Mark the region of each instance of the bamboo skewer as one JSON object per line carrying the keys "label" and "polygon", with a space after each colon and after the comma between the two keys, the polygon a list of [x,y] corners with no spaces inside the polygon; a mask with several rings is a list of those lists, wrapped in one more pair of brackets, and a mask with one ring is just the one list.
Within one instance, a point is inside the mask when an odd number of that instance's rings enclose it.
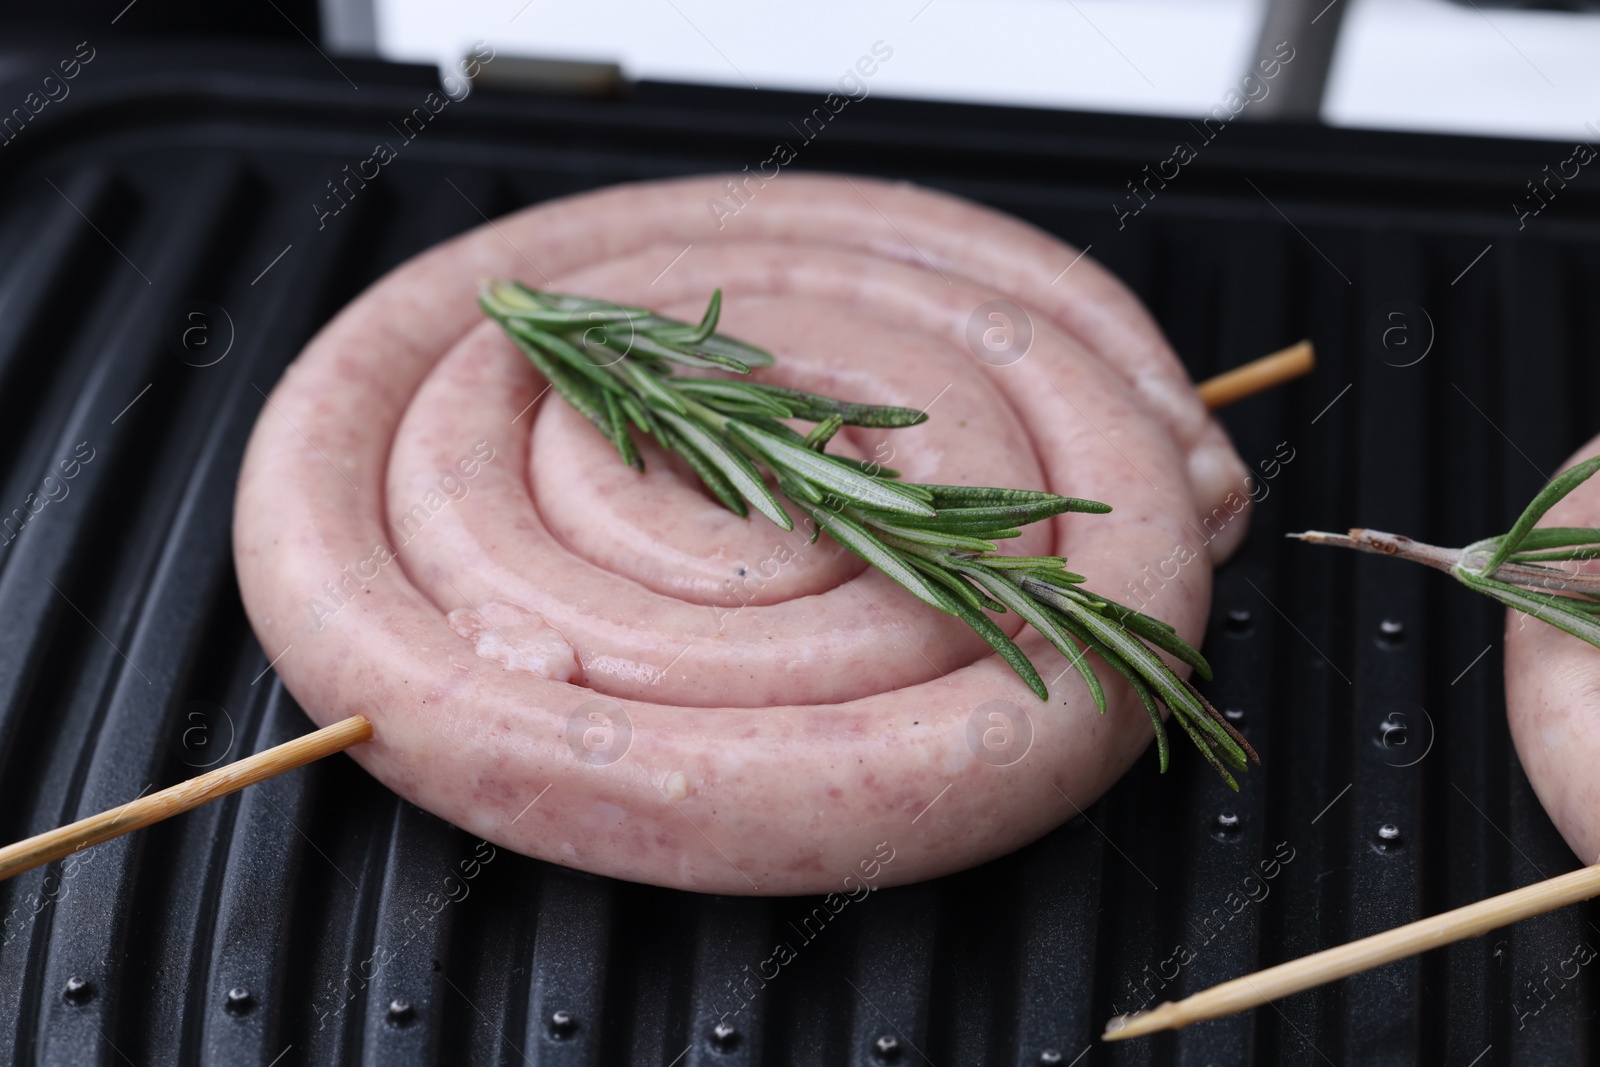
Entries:
{"label": "bamboo skewer", "polygon": [[1215,410],[1306,374],[1315,368],[1314,348],[1308,339],[1199,383],[1197,390],[1208,409]]}
{"label": "bamboo skewer", "polygon": [[187,811],[257,783],[371,739],[373,733],[370,721],[358,714],[311,733],[120,806],[57,829],[0,848],[0,881],[74,852]]}
{"label": "bamboo skewer", "polygon": [[[371,739],[374,731],[366,717],[357,715],[286,743],[86,819],[0,848],[0,881],[98,843],[182,813],[262,781]],[[1310,342],[1305,341],[1206,381],[1197,388],[1208,408],[1215,409],[1309,372],[1315,366]]]}
{"label": "bamboo skewer", "polygon": [[1184,1026],[1261,1006],[1277,999],[1431,949],[1480,935],[1515,922],[1600,895],[1600,864],[1563,875],[1217,985],[1178,1002],[1166,1002],[1148,1011],[1111,1019],[1102,1040],[1117,1041]]}

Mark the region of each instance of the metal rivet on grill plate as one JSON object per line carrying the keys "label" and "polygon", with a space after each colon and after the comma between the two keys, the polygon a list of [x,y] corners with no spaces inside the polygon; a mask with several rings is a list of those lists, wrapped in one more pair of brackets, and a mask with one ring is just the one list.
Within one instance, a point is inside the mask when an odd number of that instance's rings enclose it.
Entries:
{"label": "metal rivet on grill plate", "polygon": [[415,1010],[410,1002],[402,998],[394,998],[389,1004],[387,1010],[387,1018],[390,1023],[399,1026],[405,1026],[415,1019]]}
{"label": "metal rivet on grill plate", "polygon": [[1227,720],[1236,725],[1242,724],[1245,718],[1245,714],[1244,710],[1235,708],[1229,708],[1224,710],[1223,715]]}
{"label": "metal rivet on grill plate", "polygon": [[1217,832],[1221,835],[1231,835],[1239,829],[1241,822],[1240,817],[1232,811],[1223,811],[1216,816],[1215,825]]}
{"label": "metal rivet on grill plate", "polygon": [[1398,646],[1404,641],[1405,633],[1405,626],[1399,619],[1386,618],[1379,624],[1379,643],[1388,647]]}
{"label": "metal rivet on grill plate", "polygon": [[1386,845],[1396,845],[1401,839],[1401,830],[1393,824],[1386,823],[1380,826],[1377,831],[1377,836],[1380,842]]}
{"label": "metal rivet on grill plate", "polygon": [[1037,1062],[1043,1067],[1055,1067],[1063,1062],[1063,1058],[1060,1052],[1054,1049],[1046,1049],[1040,1053]]}
{"label": "metal rivet on grill plate", "polygon": [[713,1027],[711,1033],[711,1043],[718,1051],[727,1052],[735,1048],[739,1040],[739,1035],[737,1029],[725,1021],[719,1021]]}
{"label": "metal rivet on grill plate", "polygon": [[896,1063],[900,1057],[900,1042],[894,1035],[883,1035],[876,1040],[873,1046],[874,1055],[883,1063]]}
{"label": "metal rivet on grill plate", "polygon": [[1241,635],[1249,632],[1252,626],[1252,613],[1246,608],[1234,608],[1227,611],[1226,622],[1226,628],[1229,633]]}
{"label": "metal rivet on grill plate", "polygon": [[67,979],[62,991],[62,996],[70,1004],[84,1004],[93,998],[95,990],[92,984],[83,978],[76,976],[72,976]]}
{"label": "metal rivet on grill plate", "polygon": [[224,1003],[225,1010],[233,1014],[245,1014],[254,1007],[255,999],[248,987],[238,986],[226,991]]}
{"label": "metal rivet on grill plate", "polygon": [[577,1030],[577,1021],[573,1013],[565,1009],[557,1009],[551,1013],[548,1021],[551,1034],[558,1039],[570,1037]]}

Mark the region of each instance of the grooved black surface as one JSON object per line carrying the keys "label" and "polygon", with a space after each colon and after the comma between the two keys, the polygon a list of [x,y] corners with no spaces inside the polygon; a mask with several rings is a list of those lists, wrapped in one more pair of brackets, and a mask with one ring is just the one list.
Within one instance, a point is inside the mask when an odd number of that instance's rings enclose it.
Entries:
{"label": "grooved black surface", "polygon": [[[853,104],[801,152],[797,166],[905,177],[996,205],[1084,244],[1144,296],[1198,378],[1310,335],[1322,361],[1317,375],[1225,413],[1242,455],[1253,464],[1285,456],[1242,555],[1219,572],[1207,653],[1216,669],[1213,700],[1235,711],[1266,762],[1234,797],[1181,745],[1165,778],[1147,754],[1107,798],[1031,847],[973,872],[869,896],[810,938],[799,932],[815,901],[719,899],[615,883],[488,849],[394,797],[340,757],[0,885],[0,1064],[878,1064],[884,1036],[905,1064],[1541,1064],[1592,1059],[1598,998],[1590,968],[1562,980],[1576,945],[1600,946],[1600,910],[1576,907],[1236,1017],[1121,1046],[1093,1042],[1107,1016],[1575,867],[1521,774],[1503,722],[1499,612],[1430,571],[1284,542],[1284,530],[1371,524],[1454,545],[1503,529],[1549,470],[1596,429],[1600,197],[1577,180],[1519,233],[1508,204],[1567,147],[1234,125],[1119,229],[1125,185],[1200,133],[1184,122],[867,100]],[[33,834],[306,731],[310,724],[276,683],[238,605],[229,542],[233,484],[245,438],[281,368],[330,314],[398,260],[507,209],[612,181],[757,165],[816,102],[802,96],[640,85],[621,103],[483,96],[451,106],[321,230],[312,204],[433,88],[430,71],[341,62],[359,91],[305,50],[107,50],[62,102],[0,151],[0,520],[77,450],[92,457],[14,539],[0,535],[0,839]],[[185,365],[182,312],[196,299],[226,309],[234,344],[214,367]],[[1410,301],[1411,348],[1381,344],[1391,302]],[[795,949],[776,979],[742,986],[781,941]],[[710,1036],[719,1015],[736,1031],[722,1048]],[[434,908],[466,870],[466,897]]]}

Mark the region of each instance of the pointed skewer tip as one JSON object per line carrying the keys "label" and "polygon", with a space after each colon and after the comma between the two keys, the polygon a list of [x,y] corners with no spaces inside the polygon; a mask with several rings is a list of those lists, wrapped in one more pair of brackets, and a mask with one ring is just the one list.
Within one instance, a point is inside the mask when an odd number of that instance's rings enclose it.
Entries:
{"label": "pointed skewer tip", "polygon": [[1176,1018],[1178,1004],[1166,1001],[1149,1010],[1116,1016],[1109,1020],[1102,1035],[1102,1041],[1119,1041],[1147,1035],[1163,1030],[1176,1028],[1180,1024]]}

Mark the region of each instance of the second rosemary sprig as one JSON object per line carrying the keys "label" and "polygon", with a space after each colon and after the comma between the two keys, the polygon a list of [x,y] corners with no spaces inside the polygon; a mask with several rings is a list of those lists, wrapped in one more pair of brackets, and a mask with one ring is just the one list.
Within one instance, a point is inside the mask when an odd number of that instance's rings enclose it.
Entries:
{"label": "second rosemary sprig", "polygon": [[1467,587],[1600,647],[1600,575],[1549,565],[1567,563],[1576,565],[1600,557],[1600,529],[1575,527],[1537,527],[1538,522],[1563,498],[1600,470],[1599,456],[1580,462],[1557,476],[1530,502],[1507,533],[1479,541],[1458,550],[1418,542],[1404,535],[1359,528],[1344,534],[1313,531],[1287,535],[1306,542],[1348,548],[1420,562],[1450,574]]}
{"label": "second rosemary sprig", "polygon": [[[1063,556],[1003,556],[996,542],[1020,536],[1021,527],[1069,512],[1109,513],[1106,504],[1041,491],[904,483],[895,471],[828,453],[827,445],[843,426],[905,428],[926,421],[925,413],[901,407],[854,403],[757,381],[676,374],[677,367],[744,375],[773,361],[767,352],[716,332],[722,293],[714,292],[702,321],[692,326],[635,306],[531,289],[514,282],[492,282],[480,293],[480,304],[558,393],[612,442],[624,462],[643,470],[643,459],[631,434],[644,433],[683,458],[721,504],[743,517],[753,508],[786,531],[795,523],[763,476],[812,521],[812,539],[824,532],[927,604],[965,621],[1043,701],[1049,690],[1028,657],[987,613],[1014,612],[1045,637],[1077,670],[1103,714],[1105,690],[1085,654],[1090,650],[1129,682],[1152,720],[1163,772],[1170,760],[1161,704],[1231,788],[1238,789],[1233,773],[1260,759],[1246,741],[1189,682],[1176,674],[1158,654],[1164,651],[1210,680],[1210,666],[1170,625],[1086,590],[1085,577],[1068,571]],[[804,436],[781,420],[812,422]]]}

